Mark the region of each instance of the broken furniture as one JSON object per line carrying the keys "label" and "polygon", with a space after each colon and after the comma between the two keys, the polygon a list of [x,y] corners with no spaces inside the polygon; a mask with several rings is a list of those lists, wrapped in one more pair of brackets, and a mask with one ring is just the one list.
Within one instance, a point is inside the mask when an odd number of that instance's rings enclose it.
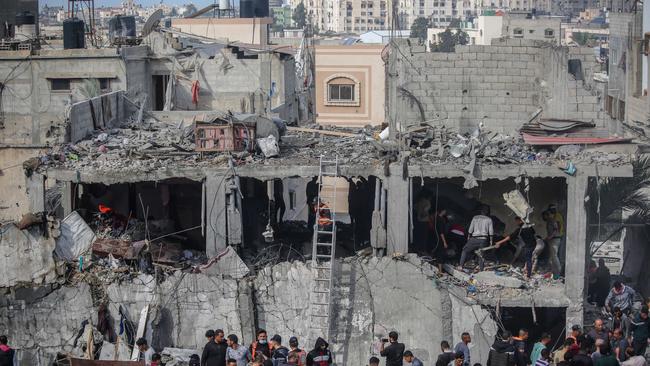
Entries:
{"label": "broken furniture", "polygon": [[206,152],[243,151],[253,152],[255,148],[255,133],[256,129],[255,124],[251,124],[246,122],[238,122],[234,123],[221,118],[217,118],[211,122],[196,122],[195,131],[195,137],[196,151]]}

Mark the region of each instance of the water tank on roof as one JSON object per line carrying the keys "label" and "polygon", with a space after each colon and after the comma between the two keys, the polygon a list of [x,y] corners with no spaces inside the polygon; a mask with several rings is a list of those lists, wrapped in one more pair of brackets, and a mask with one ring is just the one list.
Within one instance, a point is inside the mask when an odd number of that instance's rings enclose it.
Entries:
{"label": "water tank on roof", "polygon": [[74,49],[85,48],[85,25],[83,21],[77,18],[71,18],[63,21],[63,39],[64,49]]}
{"label": "water tank on roof", "polygon": [[255,17],[259,18],[268,17],[270,13],[269,8],[269,0],[254,0],[254,9]]}
{"label": "water tank on roof", "polygon": [[219,0],[219,9],[222,10],[228,10],[231,8],[230,1],[231,0]]}
{"label": "water tank on roof", "polygon": [[243,18],[254,18],[255,16],[255,6],[254,1],[256,0],[240,0],[240,17]]}
{"label": "water tank on roof", "polygon": [[16,39],[31,39],[37,36],[36,28],[36,17],[32,13],[28,11],[24,11],[16,14],[15,19],[15,31],[14,31]]}
{"label": "water tank on roof", "polygon": [[109,38],[112,44],[119,43],[136,38],[136,24],[134,16],[128,16],[118,15],[113,17],[109,21]]}

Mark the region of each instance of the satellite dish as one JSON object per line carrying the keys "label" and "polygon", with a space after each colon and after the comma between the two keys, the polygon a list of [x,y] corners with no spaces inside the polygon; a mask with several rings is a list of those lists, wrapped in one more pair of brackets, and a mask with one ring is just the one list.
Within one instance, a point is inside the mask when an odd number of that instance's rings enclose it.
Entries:
{"label": "satellite dish", "polygon": [[158,9],[147,19],[142,29],[142,37],[144,37],[148,35],[152,32],[154,28],[158,26],[159,23],[163,17],[163,11],[162,9]]}

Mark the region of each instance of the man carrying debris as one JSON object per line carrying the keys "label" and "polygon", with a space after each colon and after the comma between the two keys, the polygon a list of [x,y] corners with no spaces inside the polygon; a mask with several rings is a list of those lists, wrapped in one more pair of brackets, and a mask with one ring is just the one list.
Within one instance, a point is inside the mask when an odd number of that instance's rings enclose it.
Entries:
{"label": "man carrying debris", "polygon": [[527,269],[527,276],[531,277],[532,261],[532,254],[536,245],[535,231],[531,225],[526,225],[522,218],[516,216],[515,221],[517,227],[513,232],[501,240],[496,242],[495,245],[498,248],[508,241],[516,245],[517,251],[513,260],[513,264],[518,255],[517,252],[521,252],[522,248],[525,252],[525,254]]}
{"label": "man carrying debris", "polygon": [[0,366],[14,366],[14,359],[15,351],[8,346],[8,339],[6,335],[0,335]]}
{"label": "man carrying debris", "polygon": [[[494,235],[493,222],[489,215],[489,206],[483,205],[480,210],[480,214],[473,217],[468,230],[468,240],[462,252],[458,269],[462,270],[468,255],[472,255],[476,251],[491,244]],[[483,259],[479,256],[480,268],[483,268]]]}

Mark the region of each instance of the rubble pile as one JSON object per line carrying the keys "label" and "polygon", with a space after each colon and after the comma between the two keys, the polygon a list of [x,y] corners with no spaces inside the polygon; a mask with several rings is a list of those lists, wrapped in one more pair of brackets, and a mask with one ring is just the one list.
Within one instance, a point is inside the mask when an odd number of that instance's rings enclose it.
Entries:
{"label": "rubble pile", "polygon": [[519,133],[509,135],[477,128],[470,133],[461,134],[443,126],[426,125],[413,127],[398,136],[398,143],[388,138],[388,128],[382,131],[378,127],[344,128],[312,124],[301,127],[284,127],[273,133],[260,136],[258,126],[257,147],[252,151],[201,151],[195,144],[195,121],[182,121],[177,124],[166,123],[150,119],[142,124],[132,123],[123,127],[102,131],[96,131],[92,137],[74,144],[64,144],[55,146],[38,161],[31,164],[33,169],[55,167],[85,172],[107,173],[119,171],[124,174],[149,172],[172,167],[179,168],[195,168],[221,166],[226,167],[231,157],[236,165],[254,164],[271,165],[302,165],[316,164],[321,155],[329,156],[336,155],[342,165],[358,164],[363,165],[397,161],[398,150],[414,163],[457,166],[471,175],[476,165],[526,164],[555,165],[571,174],[569,167],[573,164],[595,162],[610,165],[621,165],[627,162],[623,155],[610,153],[603,153],[593,149],[584,149],[578,145],[562,145],[554,151],[551,146],[535,147],[526,143]]}

